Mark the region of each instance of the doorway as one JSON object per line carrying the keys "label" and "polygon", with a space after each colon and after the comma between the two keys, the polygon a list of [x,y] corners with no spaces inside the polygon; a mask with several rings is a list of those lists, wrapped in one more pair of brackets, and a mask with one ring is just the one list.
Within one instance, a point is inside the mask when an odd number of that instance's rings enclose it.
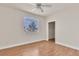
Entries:
{"label": "doorway", "polygon": [[55,21],[51,22],[49,22],[48,25],[48,37],[49,41],[55,42]]}

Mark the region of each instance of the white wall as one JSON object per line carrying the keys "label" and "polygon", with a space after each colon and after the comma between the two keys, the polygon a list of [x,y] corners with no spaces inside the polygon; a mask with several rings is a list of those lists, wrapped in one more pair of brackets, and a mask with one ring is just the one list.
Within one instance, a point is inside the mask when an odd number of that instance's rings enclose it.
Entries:
{"label": "white wall", "polygon": [[56,24],[56,43],[64,45],[71,47],[75,49],[79,49],[79,6],[72,6],[74,7],[70,7],[68,8],[63,10],[57,14],[55,14]]}
{"label": "white wall", "polygon": [[[46,32],[45,28],[46,30],[46,22],[44,17],[38,16],[25,12],[23,12],[19,10],[13,9],[8,7],[4,7],[0,6],[0,49],[6,48],[18,45],[23,44],[31,43],[37,41],[43,40],[47,39]],[[27,34],[24,30],[23,25],[23,17],[25,16],[29,16],[27,15],[31,16],[36,17],[38,18],[40,23],[39,32],[33,32],[31,33],[32,32],[27,32]]]}
{"label": "white wall", "polygon": [[55,16],[53,15],[49,16],[47,18],[47,23],[56,21],[55,18]]}

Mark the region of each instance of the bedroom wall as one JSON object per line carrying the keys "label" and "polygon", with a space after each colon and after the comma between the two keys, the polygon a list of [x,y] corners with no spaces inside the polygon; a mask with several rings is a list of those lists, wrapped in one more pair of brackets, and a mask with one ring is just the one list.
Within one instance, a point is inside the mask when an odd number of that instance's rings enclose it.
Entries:
{"label": "bedroom wall", "polygon": [[56,43],[59,44],[70,47],[76,49],[78,49],[79,51],[79,6],[74,6],[64,9],[58,13],[55,14],[56,24]]}
{"label": "bedroom wall", "polygon": [[[31,43],[37,41],[46,40],[47,38],[46,33],[46,29],[45,31],[46,27],[46,22],[44,17],[39,16],[26,12],[20,11],[22,10],[13,9],[8,7],[4,7],[0,6],[0,49],[11,47],[23,44]],[[39,26],[39,32],[25,32],[23,26],[23,17],[25,16],[32,16],[38,18],[39,20],[40,25]]]}

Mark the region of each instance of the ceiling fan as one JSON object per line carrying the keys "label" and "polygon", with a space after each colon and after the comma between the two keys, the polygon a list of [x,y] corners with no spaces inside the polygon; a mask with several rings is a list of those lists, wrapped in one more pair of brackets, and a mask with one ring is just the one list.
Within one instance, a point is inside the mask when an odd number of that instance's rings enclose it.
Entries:
{"label": "ceiling fan", "polygon": [[52,5],[48,3],[34,3],[31,5],[34,5],[36,9],[38,9],[42,12],[44,12],[44,7],[48,8],[52,7]]}

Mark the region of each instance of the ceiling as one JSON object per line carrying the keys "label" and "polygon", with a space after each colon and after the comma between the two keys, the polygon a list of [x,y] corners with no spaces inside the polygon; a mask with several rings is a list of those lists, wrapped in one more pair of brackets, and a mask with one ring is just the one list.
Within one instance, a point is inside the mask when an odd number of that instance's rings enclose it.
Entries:
{"label": "ceiling", "polygon": [[1,5],[14,7],[21,10],[27,11],[31,13],[32,13],[43,16],[49,16],[55,13],[56,12],[61,10],[70,6],[79,6],[79,4],[75,3],[76,4],[72,3],[49,3],[53,6],[51,7],[45,7],[43,8],[44,12],[39,11],[41,10],[35,9],[35,5],[34,7],[33,3],[16,3],[10,4],[12,3],[8,4],[0,4]]}

